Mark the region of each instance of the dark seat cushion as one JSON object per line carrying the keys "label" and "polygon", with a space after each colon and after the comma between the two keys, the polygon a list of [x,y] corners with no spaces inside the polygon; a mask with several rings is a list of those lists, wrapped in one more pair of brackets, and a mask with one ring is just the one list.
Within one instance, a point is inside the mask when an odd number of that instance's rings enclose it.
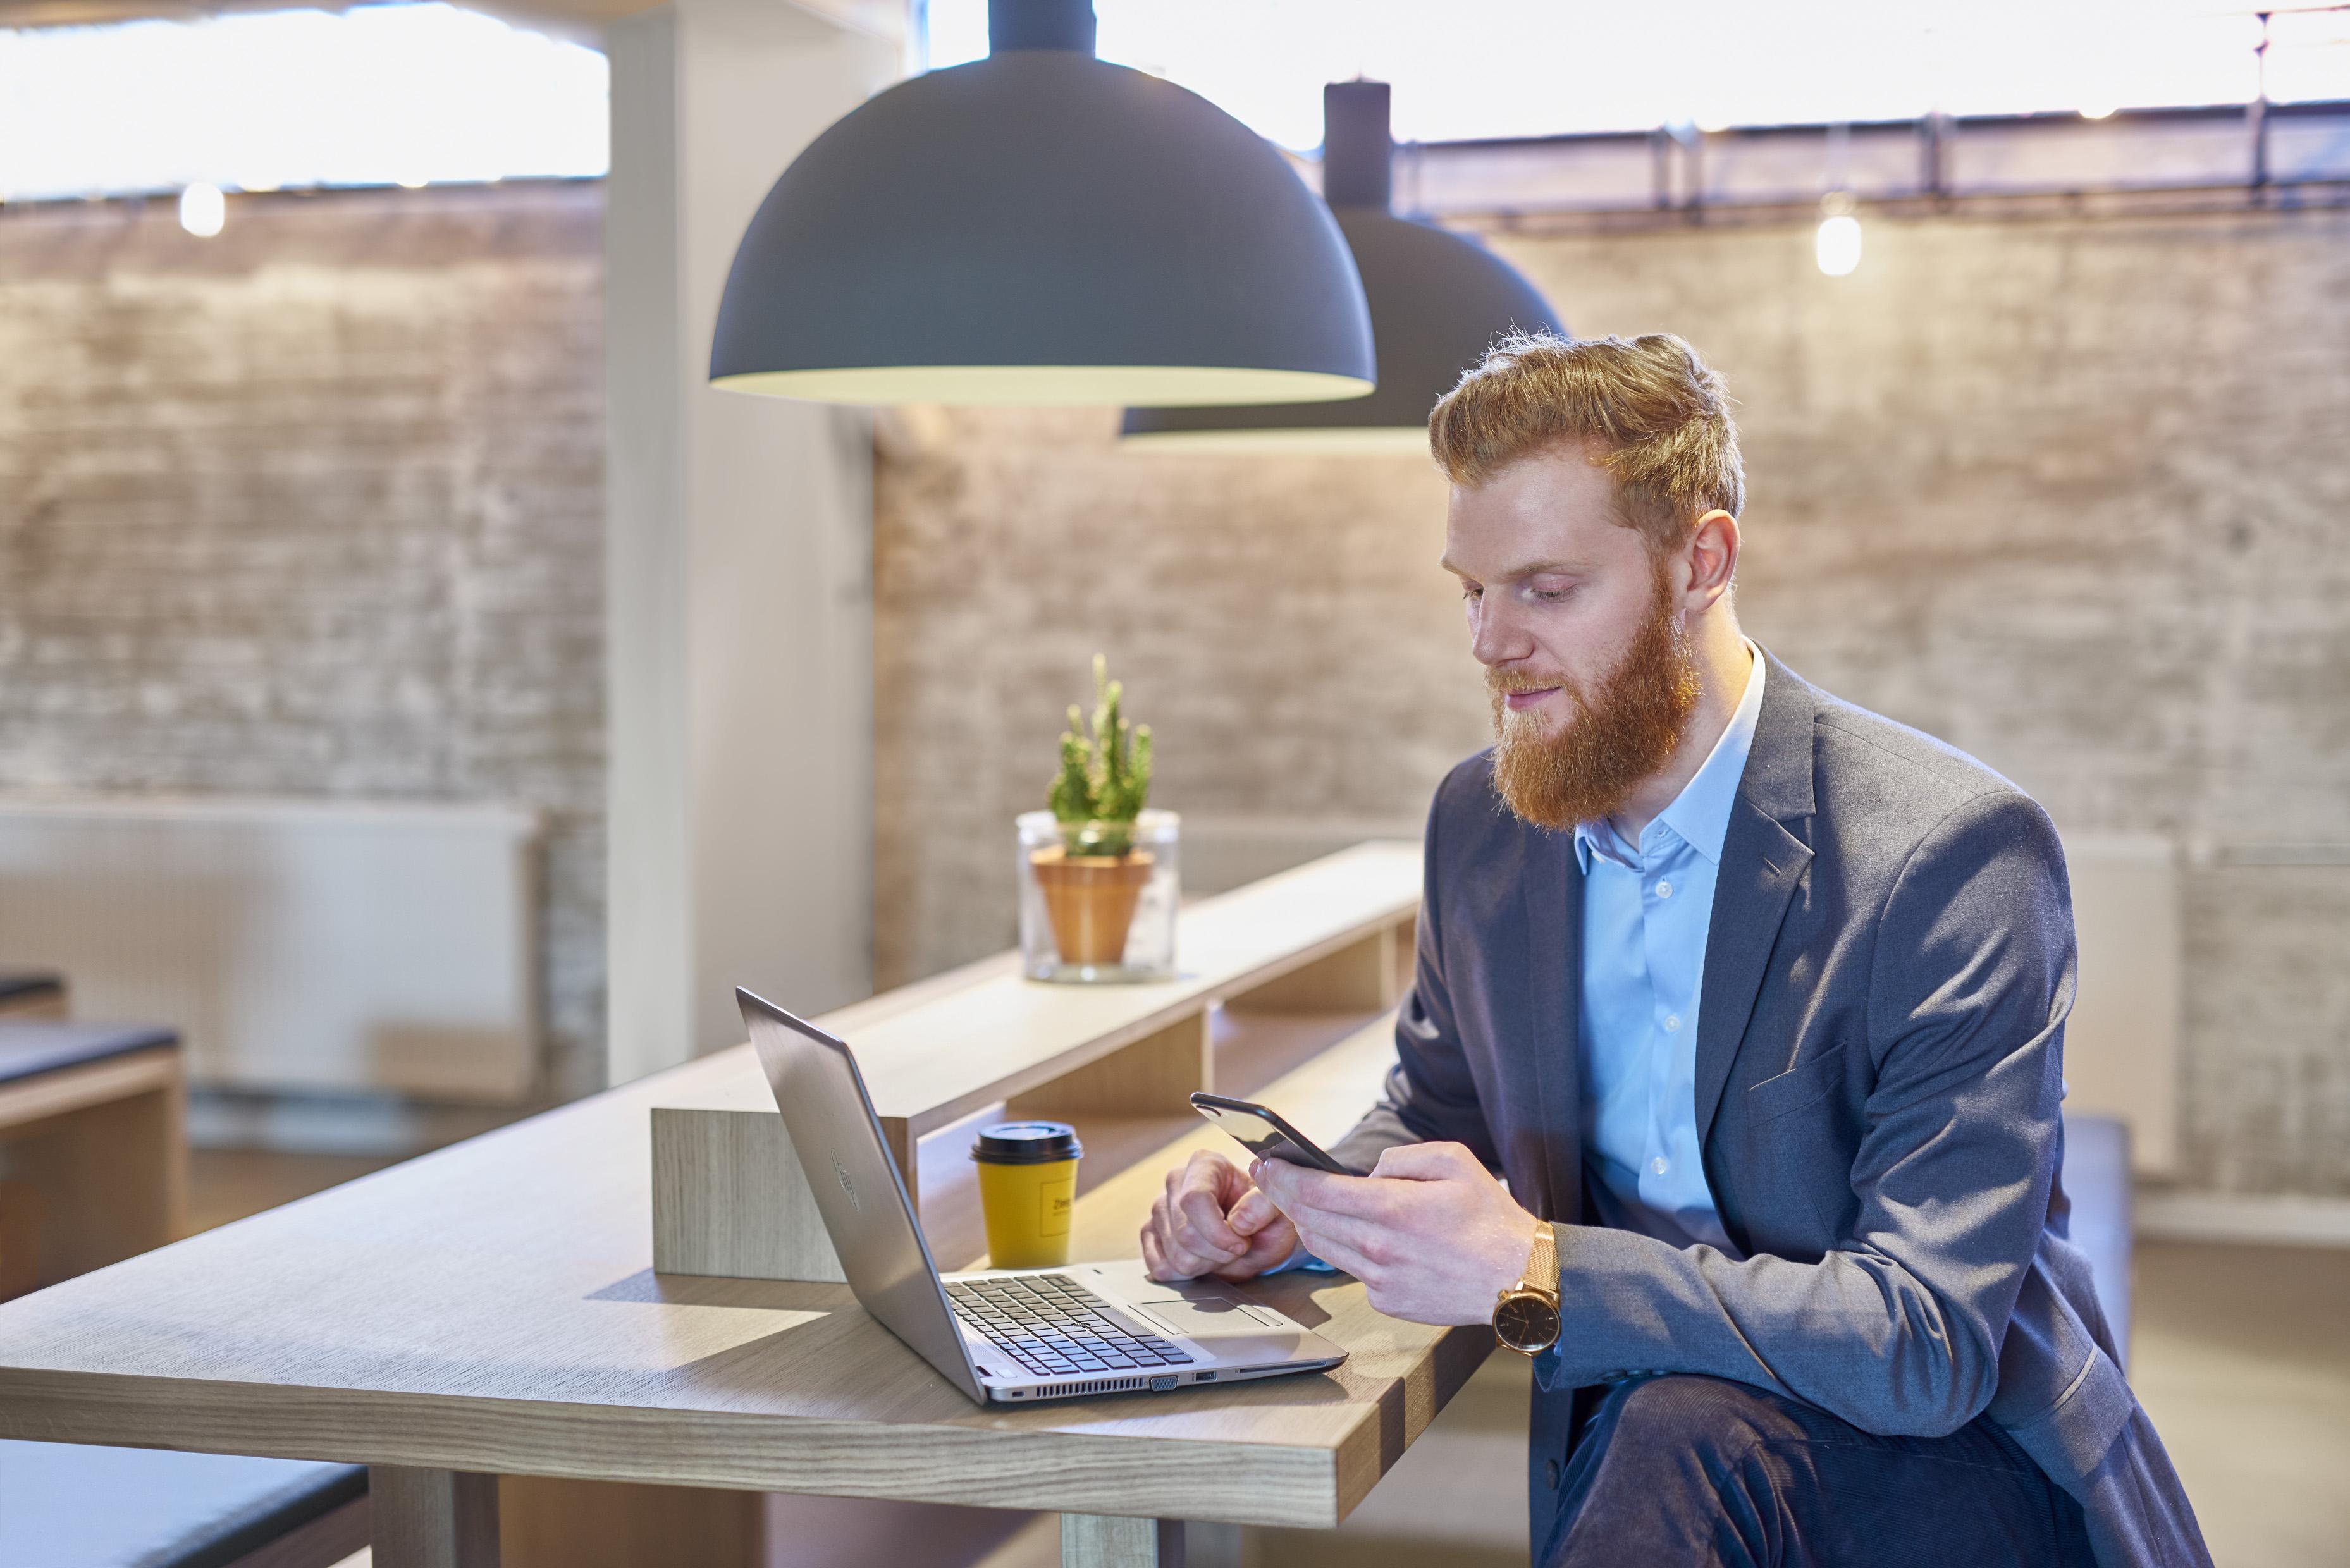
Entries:
{"label": "dark seat cushion", "polygon": [[176,1031],[162,1025],[31,1021],[0,1023],[0,1083],[68,1068],[148,1048],[178,1044]]}
{"label": "dark seat cushion", "polygon": [[0,1440],[0,1563],[54,1568],[219,1568],[366,1493],[368,1473],[359,1466],[141,1449]]}
{"label": "dark seat cushion", "polygon": [[2133,1227],[2129,1141],[2127,1125],[2108,1116],[2068,1114],[2064,1117],[2064,1187],[2072,1205],[2070,1241],[2088,1256],[2100,1302],[2126,1370],[2131,1313],[2130,1285]]}

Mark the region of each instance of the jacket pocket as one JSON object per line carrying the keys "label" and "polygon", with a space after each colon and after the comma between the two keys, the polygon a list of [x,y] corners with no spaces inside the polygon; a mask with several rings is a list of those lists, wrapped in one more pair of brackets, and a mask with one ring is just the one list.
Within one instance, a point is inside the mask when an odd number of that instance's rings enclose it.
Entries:
{"label": "jacket pocket", "polygon": [[1840,1041],[1786,1072],[1752,1085],[1747,1092],[1745,1103],[1748,1126],[1758,1127],[1817,1103],[1833,1090],[1841,1079],[1845,1060],[1845,1044]]}

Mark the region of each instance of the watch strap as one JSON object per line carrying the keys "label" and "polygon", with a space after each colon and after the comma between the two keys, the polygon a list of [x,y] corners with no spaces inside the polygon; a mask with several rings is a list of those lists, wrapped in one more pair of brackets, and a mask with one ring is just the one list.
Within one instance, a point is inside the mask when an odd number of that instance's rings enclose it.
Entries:
{"label": "watch strap", "polygon": [[1555,1227],[1548,1221],[1538,1221],[1524,1273],[1517,1288],[1538,1292],[1556,1301],[1559,1280]]}

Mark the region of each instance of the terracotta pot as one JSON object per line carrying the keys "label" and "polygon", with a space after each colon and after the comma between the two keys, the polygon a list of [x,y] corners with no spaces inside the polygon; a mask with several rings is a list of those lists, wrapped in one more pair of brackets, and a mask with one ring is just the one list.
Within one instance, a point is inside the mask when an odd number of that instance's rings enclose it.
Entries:
{"label": "terracotta pot", "polygon": [[1076,965],[1110,965],[1121,961],[1139,895],[1152,876],[1153,857],[1149,851],[1136,851],[1123,857],[1068,857],[1063,847],[1055,846],[1032,853],[1031,867],[1044,898],[1062,962]]}

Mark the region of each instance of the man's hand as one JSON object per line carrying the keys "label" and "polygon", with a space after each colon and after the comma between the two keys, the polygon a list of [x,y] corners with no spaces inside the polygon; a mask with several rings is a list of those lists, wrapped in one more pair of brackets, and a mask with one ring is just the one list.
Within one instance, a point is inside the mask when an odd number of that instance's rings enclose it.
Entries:
{"label": "man's hand", "polygon": [[1287,1216],[1314,1254],[1363,1281],[1373,1306],[1389,1315],[1430,1324],[1456,1325],[1490,1322],[1498,1294],[1519,1282],[1531,1254],[1538,1224],[1464,1147],[1455,1142],[1388,1147],[1368,1178],[1342,1177],[1268,1159],[1257,1161],[1251,1171],[1265,1195]]}
{"label": "man's hand", "polygon": [[1209,1274],[1230,1281],[1242,1281],[1286,1262],[1298,1247],[1297,1231],[1245,1174],[1222,1156],[1203,1150],[1193,1154],[1185,1166],[1169,1173],[1164,1194],[1156,1201],[1139,1239],[1150,1277],[1164,1281],[1189,1279]]}

